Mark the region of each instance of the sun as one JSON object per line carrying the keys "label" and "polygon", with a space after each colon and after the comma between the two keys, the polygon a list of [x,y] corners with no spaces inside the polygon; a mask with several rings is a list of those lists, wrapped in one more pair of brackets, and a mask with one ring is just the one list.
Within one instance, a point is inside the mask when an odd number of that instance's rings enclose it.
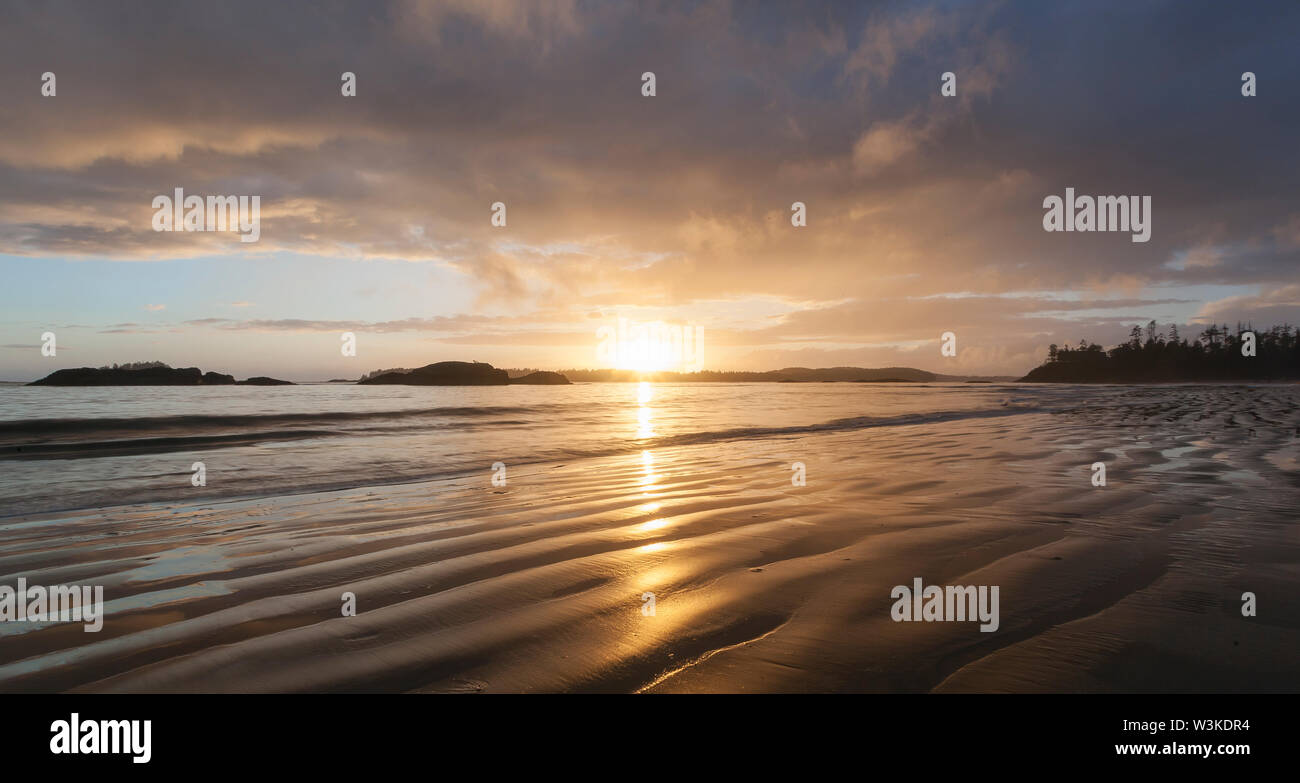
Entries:
{"label": "sun", "polygon": [[645,373],[668,371],[689,371],[687,367],[698,367],[702,340],[702,327],[656,321],[640,322],[620,317],[615,324],[604,325],[597,330],[598,343],[597,350],[598,359],[617,369]]}

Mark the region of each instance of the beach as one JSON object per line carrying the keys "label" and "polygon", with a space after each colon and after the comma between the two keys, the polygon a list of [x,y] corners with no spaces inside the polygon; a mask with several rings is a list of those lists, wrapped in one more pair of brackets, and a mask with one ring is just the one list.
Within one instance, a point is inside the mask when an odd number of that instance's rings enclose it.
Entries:
{"label": "beach", "polygon": [[[223,390],[222,415],[207,421],[177,390],[98,406],[75,394],[126,395],[126,390],[76,391],[68,410],[35,414],[49,402],[0,389],[0,450],[6,508],[0,522],[0,581],[104,586],[104,629],[92,634],[73,623],[0,623],[0,692],[1232,692],[1300,690],[1300,529],[1300,385],[1081,386],[1001,384],[582,384],[554,389],[444,390],[351,387]],[[983,633],[975,622],[901,622],[891,617],[892,589],[918,578],[928,585],[998,586],[1001,618],[996,631]],[[207,486],[191,486],[192,462],[207,463]],[[1242,616],[1247,591],[1258,600],[1255,616]],[[1105,463],[1106,486],[1094,485],[1096,462]]]}

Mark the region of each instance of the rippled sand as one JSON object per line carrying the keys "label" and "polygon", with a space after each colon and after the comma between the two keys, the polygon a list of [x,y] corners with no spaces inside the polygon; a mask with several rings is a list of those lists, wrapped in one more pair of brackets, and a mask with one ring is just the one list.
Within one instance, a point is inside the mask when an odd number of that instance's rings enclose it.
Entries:
{"label": "rippled sand", "polygon": [[[0,690],[7,691],[1032,691],[1298,691],[1300,683],[1300,386],[1136,388],[1122,398],[1048,413],[1007,405],[1007,415],[657,448],[640,453],[510,469],[506,487],[492,487],[488,466],[475,477],[249,501],[119,507],[0,523],[0,584],[104,584],[108,613],[102,633],[83,633],[80,624],[0,626]],[[982,634],[973,622],[892,622],[890,589],[917,577],[929,585],[1000,585],[1000,629]],[[1092,487],[1090,464],[1106,462],[1108,487]],[[1258,595],[1258,617],[1241,616],[1242,592]],[[340,616],[344,592],[356,594],[357,617]],[[807,464],[807,486],[791,485],[793,462]],[[641,613],[645,592],[655,593],[655,616]]]}

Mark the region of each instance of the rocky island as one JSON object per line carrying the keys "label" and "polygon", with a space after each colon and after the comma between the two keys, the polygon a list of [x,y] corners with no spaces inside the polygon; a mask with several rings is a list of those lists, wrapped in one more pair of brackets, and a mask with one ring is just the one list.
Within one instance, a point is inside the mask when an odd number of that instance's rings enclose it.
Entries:
{"label": "rocky island", "polygon": [[569,380],[562,374],[551,372],[534,372],[519,378],[510,378],[506,370],[494,368],[491,364],[477,362],[443,361],[410,370],[391,370],[363,378],[357,384],[370,385],[439,385],[464,386],[524,384],[535,385],[558,385],[569,384]]}
{"label": "rocky island", "polygon": [[293,385],[292,382],[261,376],[237,382],[232,375],[209,371],[205,373],[195,367],[173,368],[161,362],[142,362],[93,368],[87,367],[58,370],[27,385],[40,386],[200,386],[223,385]]}
{"label": "rocky island", "polygon": [[537,371],[519,377],[511,378],[508,383],[513,384],[536,385],[562,385],[571,384],[566,376],[557,372],[543,371]]}

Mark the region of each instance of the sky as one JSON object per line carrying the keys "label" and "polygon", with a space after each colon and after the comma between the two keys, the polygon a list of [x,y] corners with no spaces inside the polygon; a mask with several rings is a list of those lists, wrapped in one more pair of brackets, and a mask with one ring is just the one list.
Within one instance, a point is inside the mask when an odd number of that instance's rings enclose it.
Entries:
{"label": "sky", "polygon": [[[1300,7],[1296,2],[884,2],[824,3],[379,0],[374,2],[8,3],[0,29],[0,380],[32,380],[58,368],[153,360],[229,373],[314,381],[453,359],[548,369],[604,366],[597,330],[621,319],[701,328],[701,365],[710,369],[903,365],[952,374],[1020,375],[1044,360],[1049,343],[1121,343],[1134,323],[1251,322],[1256,326],[1300,322],[1300,151],[1300,60],[1295,53]],[[1150,196],[1151,239],[1134,243],[1129,232],[1046,232],[1044,198],[1076,194]],[[260,197],[259,240],[245,243],[232,231],[154,231],[155,196],[185,194]],[[956,356],[941,355],[942,333],[956,336]],[[41,355],[44,333],[56,334],[57,355]],[[342,95],[342,73],[355,73],[356,95]],[[1242,95],[1242,73],[1255,73],[1256,95]],[[355,335],[356,356],[341,353],[343,332]],[[806,225],[792,225],[793,203],[805,204]],[[940,94],[945,71],[954,75],[956,95]],[[494,203],[505,204],[505,225],[493,225]],[[654,96],[643,95],[645,72],[654,73]]]}

